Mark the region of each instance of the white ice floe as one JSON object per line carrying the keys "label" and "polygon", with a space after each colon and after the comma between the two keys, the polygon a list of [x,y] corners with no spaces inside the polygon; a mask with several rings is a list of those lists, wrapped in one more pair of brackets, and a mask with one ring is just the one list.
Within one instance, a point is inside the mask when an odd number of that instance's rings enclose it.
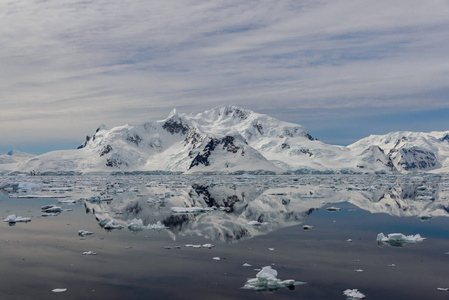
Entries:
{"label": "white ice floe", "polygon": [[220,259],[221,261],[220,257],[214,257],[211,259],[219,261]]}
{"label": "white ice floe", "polygon": [[333,206],[326,208],[327,210],[332,212],[336,211],[340,211],[340,208]]}
{"label": "white ice floe", "polygon": [[116,225],[112,219],[111,221],[107,222],[104,226],[103,228],[107,230],[117,229],[121,229],[125,227],[124,226],[117,224]]}
{"label": "white ice floe", "polygon": [[377,235],[377,242],[380,243],[387,243],[394,246],[400,246],[406,243],[415,243],[422,242],[425,238],[421,237],[419,234],[407,236],[401,233],[392,233],[387,235],[389,236],[385,236],[382,232]]}
{"label": "white ice floe", "polygon": [[206,248],[210,249],[214,247],[214,245],[212,244],[202,244],[204,245],[196,244],[186,244],[185,247],[196,248]]}
{"label": "white ice floe", "polygon": [[67,292],[66,291],[68,290],[65,288],[55,288],[57,289],[53,289],[52,292],[57,293]]}
{"label": "white ice floe", "polygon": [[350,297],[347,299],[364,299],[365,297],[365,295],[360,292],[356,289],[348,289],[343,292],[343,294],[348,297]]}
{"label": "white ice floe", "polygon": [[89,231],[83,230],[79,230],[78,233],[78,235],[84,237],[82,236],[91,235],[94,233]]}
{"label": "white ice floe", "polygon": [[24,222],[26,223],[31,221],[31,218],[25,217],[17,216],[14,214],[10,215],[9,215],[4,219],[3,220],[4,222],[13,223],[20,222]]}
{"label": "white ice floe", "polygon": [[305,282],[296,281],[292,279],[286,280],[281,280],[277,278],[278,272],[270,266],[265,266],[256,274],[256,278],[252,278],[248,279],[244,286],[241,288],[248,289],[260,291],[273,290],[284,287],[293,287],[297,285],[305,284]]}
{"label": "white ice floe", "polygon": [[349,242],[353,242],[353,240],[352,239],[348,239],[345,241]]}
{"label": "white ice floe", "polygon": [[82,255],[96,255],[98,254],[92,251],[85,251],[87,252],[83,252]]}
{"label": "white ice floe", "polygon": [[437,288],[438,291],[449,291],[449,288]]}
{"label": "white ice floe", "polygon": [[364,270],[362,269],[355,269],[354,272],[364,272]]}
{"label": "white ice floe", "polygon": [[419,219],[425,221],[425,220],[429,220],[433,217],[431,215],[427,214],[422,214],[418,215],[418,217]]}
{"label": "white ice floe", "polygon": [[75,204],[76,202],[76,200],[68,199],[58,199],[58,203],[71,204]]}
{"label": "white ice floe", "polygon": [[253,265],[246,263],[245,264],[244,262],[243,267],[250,267]]}
{"label": "white ice floe", "polygon": [[46,205],[41,207],[41,210],[46,213],[59,213],[63,211],[62,207],[61,207],[54,205]]}

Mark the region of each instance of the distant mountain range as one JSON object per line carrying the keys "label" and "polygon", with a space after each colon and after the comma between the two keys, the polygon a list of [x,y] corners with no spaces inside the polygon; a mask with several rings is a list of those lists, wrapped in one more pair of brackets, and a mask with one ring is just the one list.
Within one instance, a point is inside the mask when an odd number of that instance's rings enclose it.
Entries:
{"label": "distant mountain range", "polygon": [[7,164],[16,163],[27,160],[35,156],[32,154],[27,153],[18,151],[16,150],[11,150],[5,155],[0,155],[0,164]]}
{"label": "distant mountain range", "polygon": [[[8,155],[0,156],[0,173],[19,172],[36,172],[41,174],[129,173],[177,173],[181,174],[204,173],[230,174],[249,173],[255,174],[372,173],[449,172],[449,131],[424,133],[416,132],[394,132],[384,135],[372,135],[346,147],[327,144],[311,136],[303,126],[278,120],[267,115],[260,114],[233,106],[221,106],[196,114],[178,114],[174,109],[166,119],[137,125],[126,125],[109,129],[102,125],[80,145],[79,149],[54,151],[38,156],[27,156]],[[10,156],[14,159],[2,159]]]}

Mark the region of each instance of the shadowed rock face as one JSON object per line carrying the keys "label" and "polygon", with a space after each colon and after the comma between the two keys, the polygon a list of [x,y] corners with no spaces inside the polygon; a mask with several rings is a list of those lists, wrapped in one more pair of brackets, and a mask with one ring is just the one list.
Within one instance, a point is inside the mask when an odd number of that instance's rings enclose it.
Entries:
{"label": "shadowed rock face", "polygon": [[401,148],[398,153],[395,157],[395,161],[398,166],[404,170],[408,171],[413,170],[428,170],[437,168],[442,166],[441,165],[437,158],[435,154],[429,150],[424,149],[417,147],[413,147],[409,148]]}
{"label": "shadowed rock face", "polygon": [[232,153],[237,153],[240,148],[235,145],[235,138],[231,136],[226,136],[220,139],[215,138],[211,138],[210,140],[203,149],[193,160],[189,168],[190,169],[195,166],[202,164],[206,166],[210,166],[209,158],[211,154],[219,145],[223,145],[223,150]]}
{"label": "shadowed rock face", "polygon": [[173,117],[173,118],[170,119],[166,121],[162,127],[166,130],[172,134],[182,133],[183,135],[187,134],[187,133],[189,130],[190,129],[188,125],[183,123],[181,119]]}

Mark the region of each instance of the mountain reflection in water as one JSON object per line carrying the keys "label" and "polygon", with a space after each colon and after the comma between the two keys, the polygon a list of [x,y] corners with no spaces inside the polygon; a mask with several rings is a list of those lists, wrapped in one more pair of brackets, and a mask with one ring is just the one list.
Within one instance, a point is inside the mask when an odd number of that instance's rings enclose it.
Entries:
{"label": "mountain reflection in water", "polygon": [[[210,176],[200,177],[190,176],[132,177],[110,178],[104,192],[113,197],[113,201],[85,201],[86,211],[94,213],[97,220],[103,222],[111,220],[126,227],[134,219],[141,219],[145,225],[161,222],[174,240],[179,235],[187,236],[191,235],[202,236],[213,241],[230,243],[268,233],[284,227],[296,225],[306,222],[307,216],[317,210],[339,205],[337,203],[348,202],[371,213],[384,213],[399,217],[417,217],[423,215],[427,217],[448,216],[449,182],[447,178],[439,176],[393,176],[389,175],[365,176]],[[201,213],[173,213],[171,207],[183,207],[214,208]]]}

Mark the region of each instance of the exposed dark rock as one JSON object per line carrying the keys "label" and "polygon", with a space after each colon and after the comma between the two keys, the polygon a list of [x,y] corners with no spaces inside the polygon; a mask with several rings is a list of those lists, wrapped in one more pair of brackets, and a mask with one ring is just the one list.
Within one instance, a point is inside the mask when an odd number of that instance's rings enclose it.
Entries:
{"label": "exposed dark rock", "polygon": [[138,134],[134,133],[134,134],[127,137],[127,141],[131,142],[137,145],[138,147],[139,143],[143,140],[142,139]]}
{"label": "exposed dark rock", "polygon": [[77,149],[81,149],[86,147],[88,143],[91,139],[91,136],[86,136],[86,139],[83,144],[78,147],[77,148]]}
{"label": "exposed dark rock", "polygon": [[312,137],[309,133],[305,133],[304,136],[310,140],[312,141],[319,140],[316,138]]}
{"label": "exposed dark rock", "polygon": [[422,148],[416,147],[412,147],[410,148],[403,148],[399,149],[400,159],[398,163],[405,171],[416,169],[420,170],[431,169],[442,166],[434,153],[428,150]]}
{"label": "exposed dark rock", "polygon": [[235,118],[237,118],[241,120],[244,120],[248,118],[249,112],[242,110],[236,107],[227,107],[225,111],[225,114],[226,116],[231,115]]}
{"label": "exposed dark rock", "polygon": [[185,135],[189,130],[190,129],[188,125],[183,123],[181,119],[180,118],[172,117],[172,118],[166,121],[162,127],[166,130],[172,134],[179,133],[181,133]]}
{"label": "exposed dark rock", "polygon": [[263,127],[261,123],[257,121],[257,122],[254,123],[253,126],[259,133],[263,135],[264,134]]}
{"label": "exposed dark rock", "polygon": [[291,148],[289,144],[285,143],[283,143],[282,145],[281,143],[281,148],[284,149],[290,149]]}
{"label": "exposed dark rock", "polygon": [[440,138],[440,141],[444,141],[449,142],[449,134],[446,134],[444,137]]}
{"label": "exposed dark rock", "polygon": [[195,166],[202,164],[206,166],[210,166],[209,158],[211,154],[215,149],[218,145],[223,144],[223,149],[229,152],[236,153],[241,148],[234,144],[235,138],[231,136],[225,136],[224,138],[220,139],[211,138],[210,140],[203,149],[193,160],[189,168],[190,169]]}
{"label": "exposed dark rock", "polygon": [[119,167],[124,164],[124,165],[128,165],[119,158],[115,157],[112,158],[108,158],[106,161],[106,166],[109,167]]}
{"label": "exposed dark rock", "polygon": [[309,157],[313,156],[313,154],[308,148],[304,148],[300,150],[302,151],[301,152],[304,154],[309,155]]}
{"label": "exposed dark rock", "polygon": [[104,146],[102,150],[101,150],[99,154],[100,156],[100,157],[105,155],[106,154],[107,154],[112,151],[112,145],[111,147],[108,143],[108,145]]}

